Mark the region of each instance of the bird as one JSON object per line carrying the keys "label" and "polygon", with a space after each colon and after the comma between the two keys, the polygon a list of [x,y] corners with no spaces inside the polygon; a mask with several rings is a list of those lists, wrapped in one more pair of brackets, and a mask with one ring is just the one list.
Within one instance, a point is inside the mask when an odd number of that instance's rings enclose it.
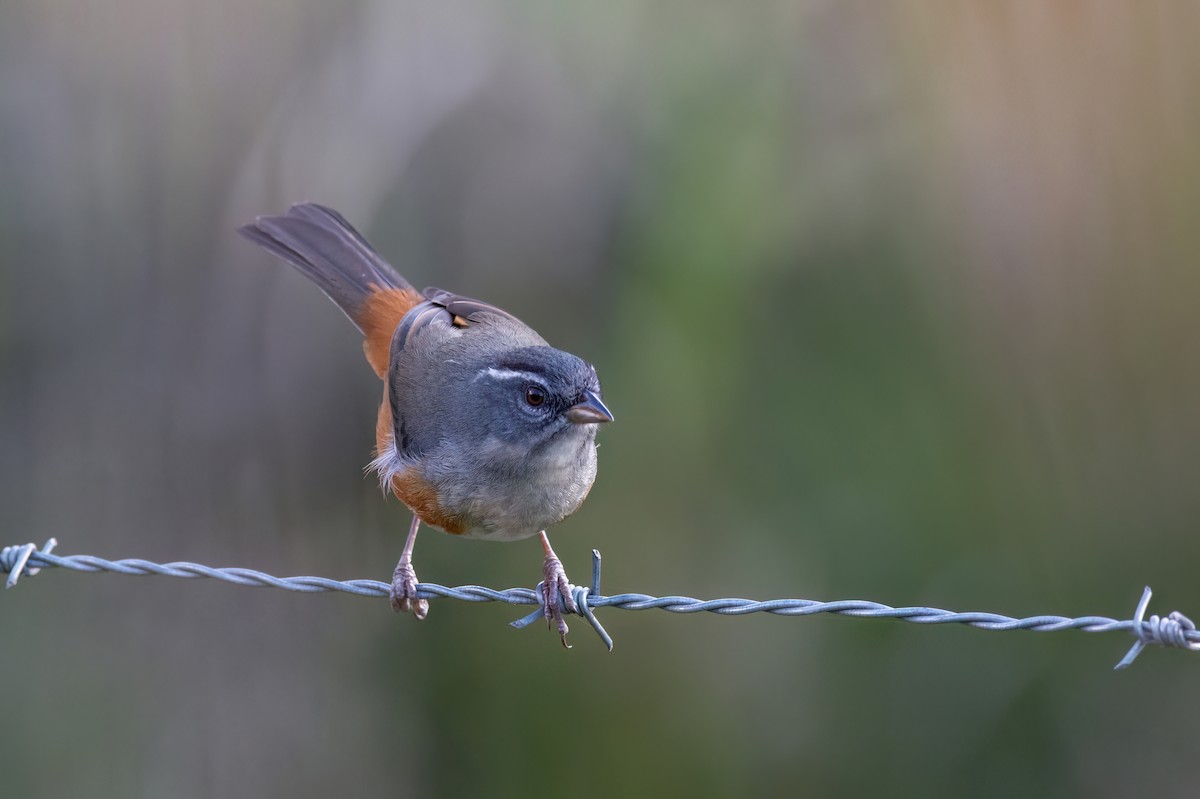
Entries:
{"label": "bird", "polygon": [[365,358],[384,386],[377,415],[374,456],[367,469],[412,512],[412,522],[390,585],[392,609],[425,619],[429,602],[419,596],[412,554],[421,524],[458,536],[496,541],[513,541],[539,536],[544,555],[540,597],[548,627],[556,628],[565,647],[568,628],[562,612],[578,612],[563,565],[551,545],[546,529],[580,509],[597,474],[597,429],[614,418],[603,401],[596,369],[587,361],[551,346],[530,327],[499,307],[437,288],[414,289],[339,212],[317,203],[300,203],[278,216],[260,216],[237,231],[296,269],[324,292],[362,333]]}

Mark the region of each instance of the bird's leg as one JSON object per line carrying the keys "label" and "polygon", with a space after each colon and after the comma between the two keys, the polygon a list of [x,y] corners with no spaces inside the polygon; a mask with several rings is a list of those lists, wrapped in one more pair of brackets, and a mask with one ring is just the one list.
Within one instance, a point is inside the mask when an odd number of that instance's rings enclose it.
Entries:
{"label": "bird's leg", "polygon": [[412,612],[417,619],[424,619],[428,612],[428,600],[419,598],[417,594],[418,580],[411,562],[420,520],[415,514],[399,561],[394,571],[390,594],[392,609],[397,612]]}
{"label": "bird's leg", "polygon": [[[543,569],[542,595],[545,616],[551,629],[556,624],[564,647],[567,647],[566,636],[569,629],[563,617],[563,609],[573,613],[579,611],[571,593],[569,581],[561,562],[553,550],[545,531],[541,531],[539,535],[545,554]],[[560,608],[559,595],[563,600]]]}

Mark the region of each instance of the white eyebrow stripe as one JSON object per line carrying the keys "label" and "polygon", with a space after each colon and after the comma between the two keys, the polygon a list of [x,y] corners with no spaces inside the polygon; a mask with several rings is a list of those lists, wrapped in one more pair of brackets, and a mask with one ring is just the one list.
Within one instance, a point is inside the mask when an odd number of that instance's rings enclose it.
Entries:
{"label": "white eyebrow stripe", "polygon": [[485,375],[498,380],[520,379],[535,382],[542,382],[543,378],[531,372],[488,367],[479,371],[473,380],[478,380],[485,376]]}

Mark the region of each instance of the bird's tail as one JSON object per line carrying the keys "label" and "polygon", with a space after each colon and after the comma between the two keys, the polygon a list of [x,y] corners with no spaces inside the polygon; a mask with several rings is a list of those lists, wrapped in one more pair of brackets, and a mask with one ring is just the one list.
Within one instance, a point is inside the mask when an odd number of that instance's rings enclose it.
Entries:
{"label": "bird's tail", "polygon": [[369,362],[381,377],[386,373],[391,336],[405,313],[424,298],[388,264],[384,261],[374,249],[338,212],[316,203],[295,204],[283,216],[260,216],[251,224],[241,227],[238,232],[288,263],[315,283],[329,298],[333,300],[364,335],[364,348]]}

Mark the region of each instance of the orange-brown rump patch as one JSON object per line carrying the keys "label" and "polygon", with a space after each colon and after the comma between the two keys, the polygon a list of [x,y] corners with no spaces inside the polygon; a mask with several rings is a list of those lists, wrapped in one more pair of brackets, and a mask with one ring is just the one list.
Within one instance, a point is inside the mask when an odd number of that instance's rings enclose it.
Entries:
{"label": "orange-brown rump patch", "polygon": [[380,379],[385,379],[388,371],[391,340],[396,328],[405,314],[424,298],[414,289],[383,289],[372,284],[372,293],[368,295],[359,310],[355,320],[364,332],[364,352],[369,363]]}

